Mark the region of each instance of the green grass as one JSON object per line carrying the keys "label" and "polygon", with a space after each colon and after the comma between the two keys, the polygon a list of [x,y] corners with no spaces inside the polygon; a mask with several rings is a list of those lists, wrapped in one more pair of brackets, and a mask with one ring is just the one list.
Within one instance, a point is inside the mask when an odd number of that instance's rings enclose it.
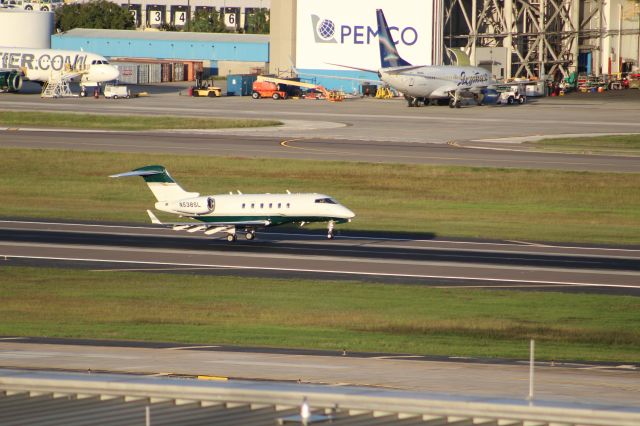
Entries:
{"label": "green grass", "polygon": [[572,138],[561,138],[545,139],[541,141],[525,143],[544,150],[558,152],[578,153],[587,154],[604,154],[623,155],[640,156],[640,135],[620,135],[618,136],[605,136]]}
{"label": "green grass", "polygon": [[239,189],[245,193],[280,192],[315,192],[331,194],[357,214],[353,223],[339,227],[345,231],[356,230],[404,231],[444,236],[549,241],[633,244],[640,244],[640,174],[574,172],[415,165],[371,164],[293,160],[232,158],[144,153],[107,153],[43,150],[0,149],[0,217],[21,217],[103,221],[148,221],[145,210],[153,207],[155,199],[140,178],[110,179],[108,175],[150,164],[164,164],[186,189],[207,194],[225,193]]}
{"label": "green grass", "polygon": [[70,270],[3,266],[0,276],[0,335],[38,336],[146,340],[209,344],[228,344],[402,353],[460,356],[527,358],[529,338],[536,338],[536,353],[539,359],[637,362],[640,354],[640,299],[632,297],[539,292],[491,291],[460,289],[441,289],[410,285],[389,285],[344,281],[319,281]]}
{"label": "green grass", "polygon": [[204,129],[237,128],[274,126],[282,124],[280,121],[266,120],[236,119],[214,118],[203,118],[164,116],[107,115],[67,113],[33,112],[19,112],[3,111],[0,115],[0,126],[15,126],[53,128],[71,128],[94,129],[127,130],[185,129]]}

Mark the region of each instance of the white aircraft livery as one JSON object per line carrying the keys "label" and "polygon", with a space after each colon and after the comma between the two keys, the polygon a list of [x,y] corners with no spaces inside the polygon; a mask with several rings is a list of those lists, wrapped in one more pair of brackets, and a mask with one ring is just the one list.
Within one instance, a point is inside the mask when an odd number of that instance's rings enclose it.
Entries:
{"label": "white aircraft livery", "polygon": [[334,239],[334,225],[349,222],[356,216],[353,212],[327,195],[313,193],[253,194],[234,193],[202,196],[198,193],[185,191],[170,175],[164,166],[150,165],[127,172],[109,176],[115,178],[141,175],[156,198],[155,209],[193,219],[198,222],[162,223],[149,209],[147,212],[153,224],[169,226],[178,231],[196,232],[203,231],[207,235],[226,232],[229,243],[237,240],[236,233],[238,229],[243,230],[246,240],[254,240],[256,229],[286,224],[296,223],[301,226],[315,222],[328,222],[328,239]]}
{"label": "white aircraft livery", "polygon": [[443,65],[439,66],[413,65],[402,58],[398,53],[383,12],[381,9],[377,9],[378,33],[381,67],[378,71],[342,65],[342,67],[377,73],[380,79],[395,89],[404,94],[410,106],[417,106],[421,103],[427,105],[430,99],[438,99],[448,100],[451,108],[461,108],[463,98],[472,97],[480,106],[489,87],[496,85],[488,71],[480,67]]}
{"label": "white aircraft livery", "polygon": [[[48,49],[15,48],[9,47],[0,47],[0,70],[18,70],[26,80],[42,82],[47,82],[54,78],[64,78],[70,81],[79,82],[84,91],[84,86],[96,86],[100,83],[117,79],[119,75],[118,69],[114,66],[109,64],[108,60],[102,56],[90,52]],[[16,86],[13,91],[19,90],[21,83]]]}

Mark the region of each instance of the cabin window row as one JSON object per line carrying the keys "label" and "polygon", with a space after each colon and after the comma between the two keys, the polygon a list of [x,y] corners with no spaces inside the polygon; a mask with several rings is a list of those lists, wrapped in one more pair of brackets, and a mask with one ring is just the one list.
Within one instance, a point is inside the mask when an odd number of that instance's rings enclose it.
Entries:
{"label": "cabin window row", "polygon": [[[242,203],[242,209],[248,208],[255,209],[258,204],[260,209],[264,209],[266,205],[269,208],[273,208],[275,204],[276,208],[281,209],[283,205],[282,203],[258,203],[260,204],[254,203],[249,203],[251,204],[246,203]],[[290,203],[285,203],[286,208],[290,208]]]}

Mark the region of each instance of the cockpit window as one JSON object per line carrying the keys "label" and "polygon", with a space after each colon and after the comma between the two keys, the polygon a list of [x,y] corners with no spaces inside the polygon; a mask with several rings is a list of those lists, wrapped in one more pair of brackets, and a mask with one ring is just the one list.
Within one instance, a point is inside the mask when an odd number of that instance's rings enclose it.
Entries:
{"label": "cockpit window", "polygon": [[334,200],[330,198],[319,198],[321,199],[317,199],[316,198],[315,203],[334,204],[336,204],[338,203]]}

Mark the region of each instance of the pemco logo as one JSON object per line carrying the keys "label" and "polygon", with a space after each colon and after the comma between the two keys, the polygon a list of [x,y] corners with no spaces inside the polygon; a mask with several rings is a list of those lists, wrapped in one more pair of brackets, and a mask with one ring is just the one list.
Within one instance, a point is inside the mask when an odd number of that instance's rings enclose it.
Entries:
{"label": "pemco logo", "polygon": [[[373,27],[360,25],[341,25],[338,27],[332,19],[324,19],[312,13],[311,18],[312,26],[316,43],[337,43],[344,44],[351,43],[355,45],[369,44],[377,38],[378,34],[377,27]],[[389,29],[395,45],[401,43],[407,46],[413,46],[418,40],[418,33],[416,29],[410,26],[401,28],[392,25]]]}
{"label": "pemco logo", "polygon": [[311,17],[314,34],[316,43],[338,43],[335,39],[335,23],[329,19],[325,19],[321,20],[317,15],[313,14],[312,13]]}

